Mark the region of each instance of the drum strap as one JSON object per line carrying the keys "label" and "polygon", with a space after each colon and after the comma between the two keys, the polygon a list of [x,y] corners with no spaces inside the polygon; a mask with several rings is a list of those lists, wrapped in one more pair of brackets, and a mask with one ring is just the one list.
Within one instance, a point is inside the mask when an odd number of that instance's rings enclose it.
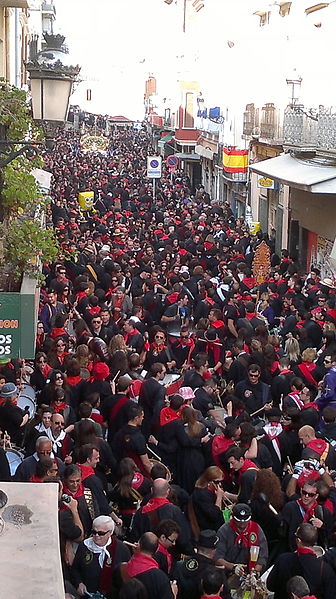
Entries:
{"label": "drum strap", "polygon": [[84,496],[86,504],[88,508],[89,513],[92,520],[94,520],[96,516],[95,513],[94,509],[94,505],[92,493],[90,489],[84,488]]}

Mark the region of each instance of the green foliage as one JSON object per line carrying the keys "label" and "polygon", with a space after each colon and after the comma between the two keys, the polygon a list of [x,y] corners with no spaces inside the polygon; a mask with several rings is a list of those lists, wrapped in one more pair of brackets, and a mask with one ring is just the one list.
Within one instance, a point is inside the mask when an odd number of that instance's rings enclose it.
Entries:
{"label": "green foliage", "polygon": [[37,220],[19,218],[11,221],[6,229],[5,234],[4,261],[9,267],[10,278],[17,283],[20,279],[23,272],[29,275],[37,278],[40,283],[43,279],[39,270],[39,263],[48,263],[54,261],[58,255],[59,249],[58,242],[54,230],[50,228],[44,229]]}
{"label": "green foliage", "polygon": [[[35,277],[40,284],[43,278],[40,272],[40,264],[50,262],[56,259],[59,250],[57,240],[53,229],[44,229],[38,220],[33,220],[30,216],[38,209],[46,209],[51,199],[43,197],[35,180],[31,173],[31,169],[43,167],[43,160],[40,156],[30,157],[21,155],[0,171],[0,218],[3,222],[0,228],[1,253],[0,274],[7,273],[9,287],[20,284],[23,273]],[[22,141],[26,139],[37,141],[43,138],[43,134],[35,124],[31,116],[29,103],[25,92],[7,84],[4,80],[0,79],[0,138],[12,141]]]}
{"label": "green foliage", "polygon": [[35,140],[41,138],[41,131],[35,124],[32,118],[26,92],[8,84],[4,79],[0,79],[0,122],[6,129],[6,135],[7,139],[17,141],[23,140],[29,131],[30,137]]}
{"label": "green foliage", "polygon": [[19,158],[8,165],[4,170],[3,180],[2,201],[5,214],[8,218],[12,218],[24,212],[29,214],[30,210],[42,201],[42,196],[34,177],[30,174],[31,164],[27,165],[27,160]]}

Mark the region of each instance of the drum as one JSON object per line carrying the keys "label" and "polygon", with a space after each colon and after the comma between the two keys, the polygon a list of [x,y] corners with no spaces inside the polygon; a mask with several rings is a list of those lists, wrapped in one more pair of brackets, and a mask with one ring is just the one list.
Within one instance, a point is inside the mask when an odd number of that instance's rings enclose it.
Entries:
{"label": "drum", "polygon": [[34,389],[29,385],[25,384],[19,395],[17,399],[17,404],[23,411],[27,406],[29,410],[29,421],[35,416],[36,410],[36,394]]}
{"label": "drum", "polygon": [[163,380],[159,381],[161,385],[169,385],[175,382],[180,376],[181,375],[177,373],[175,374],[171,374],[169,373],[164,376]]}
{"label": "drum", "polygon": [[167,396],[178,394],[180,389],[183,385],[184,377],[184,375],[174,374],[169,374],[164,377],[162,383],[167,386],[166,387],[166,392]]}
{"label": "drum", "polygon": [[212,411],[215,418],[219,421],[224,423],[225,418],[228,416],[227,412],[224,408],[215,406],[215,407]]}
{"label": "drum", "polygon": [[11,476],[14,476],[17,469],[19,465],[23,462],[24,456],[23,452],[18,449],[11,447],[10,449],[6,449],[5,452],[8,463],[9,463],[10,471]]}

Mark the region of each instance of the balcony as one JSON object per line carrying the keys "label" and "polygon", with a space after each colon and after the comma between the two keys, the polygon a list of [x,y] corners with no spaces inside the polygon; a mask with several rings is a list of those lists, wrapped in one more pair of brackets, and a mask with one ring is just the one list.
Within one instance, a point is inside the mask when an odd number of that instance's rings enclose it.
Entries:
{"label": "balcony", "polygon": [[317,109],[312,108],[306,109],[301,105],[288,106],[285,110],[284,117],[284,143],[308,148],[336,152],[336,113],[333,107],[328,108],[321,106]]}
{"label": "balcony", "polygon": [[29,0],[0,0],[0,8],[19,8],[24,9],[29,8]]}

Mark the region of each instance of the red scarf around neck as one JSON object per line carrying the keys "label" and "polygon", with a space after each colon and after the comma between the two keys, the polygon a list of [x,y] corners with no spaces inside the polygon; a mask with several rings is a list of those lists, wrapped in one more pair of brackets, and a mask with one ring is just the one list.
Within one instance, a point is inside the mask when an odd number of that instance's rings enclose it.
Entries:
{"label": "red scarf around neck", "polygon": [[[253,546],[260,546],[259,531],[259,527],[257,523],[251,520],[249,521],[247,526],[245,530],[241,532],[237,529],[237,525],[233,518],[230,519],[229,525],[236,535],[234,541],[234,545],[239,545],[249,549]],[[251,567],[255,565],[251,563],[250,558],[249,559],[248,570],[251,571]]]}
{"label": "red scarf around neck", "polygon": [[170,407],[166,407],[161,410],[160,415],[160,421],[159,423],[161,427],[172,422],[180,419],[180,414],[179,412],[174,410]]}
{"label": "red scarf around neck", "polygon": [[304,511],[303,521],[304,523],[309,522],[311,518],[315,517],[315,515],[314,511],[318,504],[319,503],[315,500],[311,506],[307,508],[304,504],[303,505],[302,499],[298,499],[297,502],[302,510]]}
{"label": "red scarf around neck", "polygon": [[147,504],[142,508],[141,513],[145,514],[149,512],[153,511],[159,508],[164,505],[172,505],[170,501],[168,499],[164,498],[156,498],[154,497],[149,500]]}
{"label": "red scarf around neck", "polygon": [[313,549],[306,547],[298,547],[296,551],[297,554],[299,555],[303,555],[307,554],[314,555],[314,557],[317,557],[315,551],[314,553]]}
{"label": "red scarf around neck", "polygon": [[172,554],[159,542],[157,551],[165,556],[167,560],[168,571],[168,575],[170,573],[172,566]]}

